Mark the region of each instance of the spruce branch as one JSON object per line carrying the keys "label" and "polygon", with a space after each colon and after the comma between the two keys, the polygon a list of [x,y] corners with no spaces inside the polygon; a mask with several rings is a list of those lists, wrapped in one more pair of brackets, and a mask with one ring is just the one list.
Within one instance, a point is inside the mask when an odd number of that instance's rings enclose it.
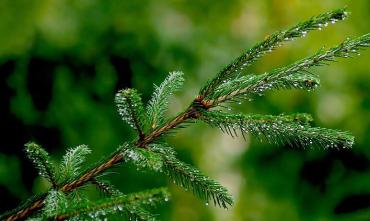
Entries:
{"label": "spruce branch", "polygon": [[53,164],[52,163],[48,153],[40,146],[37,144],[33,142],[28,142],[30,143],[25,144],[25,151],[27,156],[38,170],[39,170],[39,175],[45,178],[51,183],[53,188],[57,188],[57,183],[55,173],[55,169]]}
{"label": "spruce branch", "polygon": [[218,111],[211,111],[207,112],[204,112],[200,119],[205,122],[211,125],[219,128],[224,132],[232,136],[237,136],[237,130],[244,136],[245,132],[261,138],[265,138],[268,142],[279,144],[287,144],[293,147],[302,147],[317,146],[325,148],[351,148],[354,142],[354,137],[347,132],[330,129],[315,127],[311,127],[308,123],[313,119],[308,115],[281,115],[277,116],[267,115],[259,115],[255,114],[249,115],[223,113]]}
{"label": "spruce branch", "polygon": [[150,128],[152,130],[156,128],[164,122],[164,114],[167,109],[169,97],[182,86],[183,82],[184,82],[183,73],[178,71],[175,71],[170,73],[164,81],[158,86],[154,85],[155,89],[151,99],[150,100],[147,107],[147,111]]}
{"label": "spruce branch", "polygon": [[115,100],[117,105],[118,111],[124,121],[126,122],[133,128],[137,131],[140,138],[144,137],[145,121],[145,114],[143,104],[141,100],[141,98],[137,91],[134,89],[127,89],[123,90],[120,90],[116,95],[116,96]]}
{"label": "spruce branch", "polygon": [[[265,84],[266,88],[260,92],[271,89],[288,88],[313,89],[319,82],[316,76],[306,71],[309,67],[318,66],[339,57],[347,57],[358,50],[369,46],[369,34],[354,40],[349,40],[340,45],[325,52],[321,51],[308,59],[283,68],[277,69],[270,73],[254,76],[255,80],[251,80],[247,77],[239,76],[242,67],[247,66],[265,53],[275,48],[282,42],[298,37],[303,37],[309,31],[313,29],[319,29],[327,23],[344,19],[346,15],[345,10],[338,10],[315,17],[288,30],[273,35],[244,54],[218,74],[213,80],[202,89],[200,93],[187,109],[175,117],[160,124],[155,123],[155,127],[150,130],[145,130],[154,124],[147,126],[147,122],[158,122],[158,116],[163,116],[162,109],[156,106],[156,116],[149,120],[144,112],[144,108],[139,95],[134,89],[121,90],[116,96],[116,102],[121,116],[138,134],[138,140],[123,145],[115,152],[61,185],[57,190],[66,194],[88,183],[93,183],[100,174],[121,163],[135,159],[141,159],[133,162],[144,162],[147,167],[151,168],[158,163],[161,156],[162,170],[168,173],[177,183],[186,188],[191,188],[195,194],[206,200],[213,200],[215,204],[225,207],[232,204],[232,200],[225,189],[215,181],[203,175],[196,169],[178,160],[171,148],[164,148],[157,142],[161,137],[177,128],[181,128],[185,124],[200,119],[214,126],[220,126],[232,135],[236,135],[236,130],[240,129],[243,135],[248,132],[257,136],[264,137],[269,141],[277,143],[285,143],[300,146],[306,146],[312,143],[324,147],[351,147],[354,138],[347,133],[334,130],[312,127],[308,124],[313,120],[307,115],[278,116],[248,115],[228,115],[224,113],[211,111],[210,107],[217,107],[220,103],[232,100],[255,93]],[[20,207],[5,214],[0,218],[9,221],[23,219],[44,206],[46,193],[36,198],[32,198]],[[156,89],[157,95],[152,97],[164,97],[157,101],[153,98],[153,104],[157,105],[171,94],[164,89]],[[169,87],[172,85],[167,83],[162,87]]]}
{"label": "spruce branch", "polygon": [[102,219],[110,214],[114,214],[118,213],[126,216],[130,220],[155,220],[154,216],[144,209],[144,207],[152,207],[162,203],[168,201],[170,197],[170,195],[166,188],[158,188],[154,189],[125,195],[123,194],[116,196],[105,198],[96,202],[90,202],[83,205],[76,205],[72,207],[65,208],[65,210],[59,213],[56,220],[61,220],[72,219],[75,217],[79,220],[91,220]]}
{"label": "spruce branch", "polygon": [[257,44],[234,60],[234,61],[223,69],[210,81],[202,88],[200,92],[200,96],[209,99],[209,97],[212,93],[220,84],[224,83],[243,72],[243,69],[250,65],[256,60],[261,57],[265,54],[273,50],[278,47],[282,43],[286,41],[290,41],[300,37],[305,37],[307,33],[313,30],[320,30],[325,27],[330,23],[335,23],[338,21],[344,20],[348,15],[347,9],[340,9],[321,14],[306,21],[300,23],[284,31],[279,31],[269,36],[263,41]]}
{"label": "spruce branch", "polygon": [[315,88],[320,84],[317,76],[307,71],[308,69],[317,66],[321,66],[334,61],[338,58],[348,58],[352,55],[358,55],[359,50],[370,46],[370,34],[366,34],[354,39],[348,39],[337,46],[325,51],[321,50],[312,56],[303,59],[288,66],[276,69],[269,73],[258,75],[243,76],[229,82],[224,85],[221,85],[210,98],[210,100],[205,99],[209,108],[224,102],[234,99],[238,99],[249,98],[256,94],[262,95],[267,90],[286,88],[306,89],[311,90]]}

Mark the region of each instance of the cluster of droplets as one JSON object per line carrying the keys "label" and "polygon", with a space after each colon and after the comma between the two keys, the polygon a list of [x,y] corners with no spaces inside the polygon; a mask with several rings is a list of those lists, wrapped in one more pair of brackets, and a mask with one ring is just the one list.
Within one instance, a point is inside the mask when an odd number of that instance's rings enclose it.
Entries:
{"label": "cluster of droplets", "polygon": [[138,170],[144,169],[148,169],[159,172],[162,172],[163,162],[161,156],[158,154],[153,152],[149,152],[148,150],[132,147],[128,147],[122,152],[125,156],[125,162],[129,162],[136,166]]}
{"label": "cluster of droplets", "polygon": [[117,93],[116,98],[115,100],[118,108],[118,111],[124,121],[128,123],[132,128],[136,128],[135,123],[135,122],[131,113],[133,106],[133,105],[137,105],[136,104],[132,104],[128,102],[128,98],[126,98],[121,92]]}
{"label": "cluster of droplets", "polygon": [[51,162],[50,161],[48,153],[38,145],[33,143],[28,143],[30,144],[26,144],[26,146],[25,151],[27,156],[32,162],[38,170],[38,174],[43,177],[47,178],[50,182],[53,178],[54,177],[49,177],[54,175],[53,172],[53,166]]}

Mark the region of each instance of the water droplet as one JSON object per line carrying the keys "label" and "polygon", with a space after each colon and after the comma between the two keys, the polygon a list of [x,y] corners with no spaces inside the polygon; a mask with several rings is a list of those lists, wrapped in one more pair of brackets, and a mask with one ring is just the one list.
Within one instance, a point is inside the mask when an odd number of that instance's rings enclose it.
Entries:
{"label": "water droplet", "polygon": [[207,202],[204,204],[207,206],[210,204]]}

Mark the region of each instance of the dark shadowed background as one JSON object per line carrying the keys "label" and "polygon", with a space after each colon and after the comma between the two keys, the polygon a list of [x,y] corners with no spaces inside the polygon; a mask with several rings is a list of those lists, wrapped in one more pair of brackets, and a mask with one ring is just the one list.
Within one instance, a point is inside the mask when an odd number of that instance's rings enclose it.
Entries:
{"label": "dark shadowed background", "polygon": [[[25,157],[22,145],[31,140],[40,144],[51,153],[56,162],[68,148],[87,143],[94,151],[88,162],[93,162],[114,150],[133,135],[128,126],[121,121],[114,104],[114,94],[119,88],[136,87],[146,101],[150,98],[154,83],[159,84],[171,70],[182,70],[186,75],[185,89],[176,94],[170,105],[169,115],[174,115],[188,105],[204,83],[244,50],[274,31],[288,27],[319,13],[346,6],[352,13],[348,20],[310,34],[305,38],[287,44],[249,68],[249,73],[260,73],[284,65],[311,54],[324,46],[328,48],[351,36],[358,36],[370,31],[370,0],[348,1],[251,0],[193,1],[123,0],[109,1],[87,0],[0,0],[0,85],[1,118],[0,149],[0,211],[13,208],[21,201],[32,195],[46,190],[48,186],[45,181],[37,177],[37,172]],[[165,176],[141,171],[125,166],[115,169],[108,179],[124,192],[140,191],[150,187],[169,186],[173,196],[172,202],[156,210],[162,220],[267,220],[370,220],[370,80],[369,51],[363,51],[361,56],[315,69],[321,76],[321,87],[314,92],[291,91],[274,92],[234,108],[246,112],[277,114],[281,113],[312,112],[318,126],[351,131],[356,136],[356,144],[352,150],[327,150],[309,149],[303,150],[266,144],[254,139],[233,139],[217,130],[198,124],[177,132],[169,141],[179,153],[181,159],[196,166],[213,178],[217,179],[233,193],[236,203],[232,209],[224,210],[210,206],[169,182]]]}

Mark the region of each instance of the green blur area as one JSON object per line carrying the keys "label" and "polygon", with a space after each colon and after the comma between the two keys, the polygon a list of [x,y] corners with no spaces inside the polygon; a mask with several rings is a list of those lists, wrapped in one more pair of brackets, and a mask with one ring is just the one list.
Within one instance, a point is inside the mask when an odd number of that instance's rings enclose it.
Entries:
{"label": "green blur area", "polygon": [[[0,73],[11,93],[3,95],[9,101],[3,109],[8,109],[13,119],[28,129],[11,135],[13,140],[31,139],[42,144],[54,144],[45,147],[57,162],[68,147],[86,144],[94,151],[88,160],[91,164],[113,151],[122,143],[133,138],[133,132],[119,117],[114,102],[114,94],[119,88],[132,87],[141,92],[144,102],[150,98],[154,83],[159,84],[170,71],[179,70],[184,71],[186,80],[183,90],[174,95],[167,116],[173,116],[188,106],[203,84],[242,52],[275,31],[286,28],[317,14],[346,6],[351,13],[347,20],[310,33],[307,37],[290,42],[255,63],[245,73],[262,73],[312,54],[323,47],[328,48],[337,44],[349,37],[359,36],[370,31],[370,0],[349,1],[249,0],[193,1],[123,0],[100,1],[94,0],[1,0],[0,5],[0,66],[11,65],[7,73]],[[199,123],[177,131],[168,141],[178,152],[181,159],[193,165],[228,188],[235,198],[235,206],[227,210],[213,207],[173,184],[164,175],[140,171],[125,164],[105,177],[125,193],[168,185],[173,196],[171,201],[154,211],[163,220],[191,221],[216,220],[250,221],[305,220],[370,220],[370,78],[369,71],[370,51],[362,51],[360,56],[312,69],[321,76],[321,87],[314,91],[275,91],[233,107],[236,112],[270,114],[305,112],[313,114],[316,126],[352,131],[357,140],[352,150],[297,149],[270,145],[249,137],[245,141],[241,138],[232,138],[218,130]],[[21,146],[14,147],[15,141],[0,147],[0,185],[8,195],[19,201],[12,201],[14,206],[21,200],[47,189],[49,184],[36,176],[36,171],[29,169]],[[52,129],[57,134],[55,138],[34,134],[41,126],[47,132]],[[34,178],[21,178],[31,174]]]}

